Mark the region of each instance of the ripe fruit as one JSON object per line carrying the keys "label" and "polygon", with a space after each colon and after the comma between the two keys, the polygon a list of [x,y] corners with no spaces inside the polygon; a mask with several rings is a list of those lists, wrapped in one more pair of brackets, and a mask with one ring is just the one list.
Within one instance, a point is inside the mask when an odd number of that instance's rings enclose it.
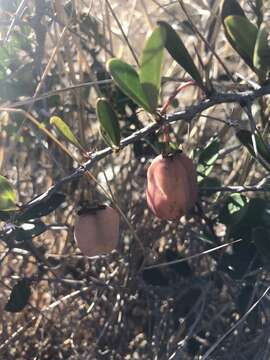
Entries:
{"label": "ripe fruit", "polygon": [[106,205],[102,205],[93,209],[87,209],[81,212],[81,214],[77,215],[74,228],[74,236],[78,246],[82,253],[86,256],[94,256],[103,254],[112,251],[117,246],[119,234],[119,215],[117,211],[111,207]]}
{"label": "ripe fruit", "polygon": [[149,207],[155,215],[161,219],[170,220],[177,220],[193,208],[197,199],[198,190],[197,189],[196,170],[192,160],[182,153],[178,152],[167,156],[160,155],[155,158],[148,169],[147,176],[147,187],[146,192],[147,202]]}

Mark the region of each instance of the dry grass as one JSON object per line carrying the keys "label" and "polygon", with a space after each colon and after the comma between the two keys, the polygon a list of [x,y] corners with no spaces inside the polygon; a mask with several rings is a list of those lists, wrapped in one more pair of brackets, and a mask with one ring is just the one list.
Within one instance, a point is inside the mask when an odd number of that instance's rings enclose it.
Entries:
{"label": "dry grass", "polygon": [[[65,186],[66,202],[52,214],[43,219],[49,230],[33,240],[39,256],[35,257],[28,249],[11,250],[1,261],[0,292],[0,358],[7,359],[112,359],[134,360],[199,359],[237,321],[268,285],[267,271],[260,267],[250,280],[250,269],[237,281],[219,268],[220,259],[226,250],[220,249],[213,255],[203,255],[173,266],[166,266],[156,270],[138,271],[141,254],[130,227],[122,220],[120,244],[118,250],[101,258],[87,259],[81,255],[74,242],[72,229],[77,206],[82,196],[87,199],[105,199],[94,183],[81,179]],[[35,74],[35,79],[25,78],[25,93],[1,103],[10,107],[18,100],[25,102],[19,106],[32,113],[53,132],[48,120],[51,115],[59,115],[70,125],[88,152],[105,146],[100,137],[94,110],[95,101],[102,91],[96,76],[105,70],[105,62],[113,56],[121,57],[136,66],[136,60],[122,34],[123,30],[138,59],[145,40],[158,20],[165,19],[178,30],[190,52],[195,55],[195,48],[203,60],[211,62],[211,77],[216,88],[224,91],[232,86],[224,77],[224,69],[205,47],[201,40],[192,34],[178,1],[152,0],[110,1],[114,14],[109,9],[107,0],[65,2],[57,0],[48,3],[49,10],[41,9],[45,2],[31,0],[21,20],[26,23],[30,21],[32,15],[38,21],[30,36],[33,52],[32,60],[23,50],[18,55],[22,65],[28,64],[30,73],[22,67],[25,76]],[[114,194],[117,203],[126,215],[145,249],[146,265],[165,262],[176,257],[187,258],[215,246],[204,239],[212,224],[198,215],[177,223],[157,221],[147,209],[144,194],[146,171],[151,155],[140,161],[134,154],[132,145],[96,164],[92,171],[99,181]],[[77,165],[24,118],[11,113],[9,117],[1,120],[1,140],[0,147],[1,173],[10,179],[16,188],[19,203],[24,203],[45,190],[62,177],[72,172]],[[235,128],[216,120],[202,116],[193,120],[192,124],[178,123],[173,126],[174,138],[189,153],[204,146],[213,135],[218,134],[222,150],[213,172],[223,185],[239,185],[257,183],[265,174],[238,145],[234,136]],[[269,300],[266,296],[257,309],[220,345],[211,359],[268,359],[270,355],[269,342]],[[240,73],[252,81],[253,75],[225,41],[222,27],[217,17],[219,0],[199,0],[186,2],[187,9],[195,25],[215,49],[230,71]],[[16,314],[3,311],[12,287],[23,277],[32,279],[30,304],[21,312]],[[167,55],[163,74],[165,78],[161,96],[161,104],[186,75]],[[249,126],[241,109],[233,106],[221,105],[204,112],[208,116]],[[214,218],[224,203],[227,193],[202,198],[202,205],[207,218]],[[181,109],[200,100],[203,94],[193,88],[177,98]],[[0,30],[4,38],[15,12],[6,11],[0,16],[4,24]],[[219,245],[229,242],[220,225],[213,228]],[[39,96],[48,93],[40,102],[27,103],[26,98]],[[69,87],[94,80],[94,85],[75,88]],[[106,85],[109,95],[116,91],[115,86],[111,83]],[[55,90],[59,90],[57,104],[51,104]],[[6,251],[6,242],[0,242],[1,257]],[[243,294],[243,287],[252,283],[252,291]],[[84,28],[78,26],[87,15],[89,23]],[[246,307],[239,307],[240,295],[245,297]],[[149,119],[140,114],[141,124],[147,124]],[[75,148],[64,143],[72,153],[79,156]],[[255,118],[259,119],[259,105],[255,106]],[[124,118],[120,123],[123,129],[127,126]],[[116,24],[115,15],[123,28]],[[20,29],[18,24],[12,31]],[[104,182],[104,171],[108,180]]]}

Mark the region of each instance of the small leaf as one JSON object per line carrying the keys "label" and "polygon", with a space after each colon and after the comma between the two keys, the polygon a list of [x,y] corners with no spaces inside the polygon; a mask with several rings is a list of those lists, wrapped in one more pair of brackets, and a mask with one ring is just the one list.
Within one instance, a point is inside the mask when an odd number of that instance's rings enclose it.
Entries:
{"label": "small leaf", "polygon": [[253,54],[257,36],[258,31],[256,26],[254,25],[245,17],[237,15],[227,16],[224,20],[224,24],[226,31],[226,36],[228,40],[232,46],[249,66],[253,69]]}
{"label": "small leaf", "polygon": [[107,66],[108,70],[116,83],[123,92],[126,95],[130,98],[136,103],[150,113],[154,112],[153,111],[144,92],[140,82],[139,77],[137,73],[132,66],[123,61],[119,59],[113,58],[108,61]]}
{"label": "small leaf", "polygon": [[43,216],[47,215],[53,211],[62,204],[65,200],[65,195],[61,193],[57,192],[51,194],[51,193],[47,191],[47,192],[39,196],[30,202],[23,206],[26,209],[16,216],[16,219],[20,221],[27,221],[27,220],[39,218]]}
{"label": "small leaf", "polygon": [[83,150],[83,148],[75,136],[70,128],[61,118],[57,116],[54,116],[50,118],[50,123],[54,125],[57,129],[64,137],[67,140],[75,146],[81,150]]}
{"label": "small leaf", "polygon": [[158,98],[160,89],[161,77],[161,72],[163,61],[164,49],[166,38],[166,32],[164,27],[158,26],[154,30],[149,38],[146,43],[143,50],[141,60],[139,76],[142,87],[153,112],[157,108],[158,102]]}
{"label": "small leaf", "polygon": [[205,177],[209,176],[212,171],[213,167],[213,166],[219,155],[219,151],[220,145],[219,139],[215,137],[215,138],[211,139],[210,141],[202,151],[199,156],[198,165],[197,164],[198,181],[202,181]]}
{"label": "small leaf", "polygon": [[26,278],[23,278],[14,286],[12,290],[8,301],[5,306],[5,311],[14,313],[19,312],[23,310],[27,304],[31,295],[30,280]]}
{"label": "small leaf", "polygon": [[242,221],[248,210],[248,207],[249,199],[243,195],[242,195],[238,193],[234,193],[229,196],[224,206],[219,215],[220,221],[226,225],[227,226],[231,225],[232,226],[238,225],[240,221]]}
{"label": "small leaf", "polygon": [[229,202],[227,207],[230,214],[233,215],[233,214],[238,212],[244,207],[246,203],[246,198],[241,195],[237,193],[230,195],[231,201],[232,202]]}
{"label": "small leaf", "polygon": [[192,58],[188,52],[184,44],[178,35],[175,31],[169,24],[164,21],[159,21],[158,23],[161,27],[165,29],[166,33],[166,41],[165,46],[167,50],[174,60],[189,73],[189,74],[197,83],[200,87],[204,90],[203,80],[197,68],[194,63]]}
{"label": "small leaf", "polygon": [[5,211],[14,210],[16,207],[16,193],[12,186],[9,182],[5,177],[0,175],[0,209],[1,211]]}
{"label": "small leaf", "polygon": [[270,234],[268,230],[264,227],[257,227],[253,229],[252,234],[252,238],[261,257],[265,262],[269,263],[270,261]]}
{"label": "small leaf", "polygon": [[261,25],[258,32],[254,50],[253,58],[253,62],[254,66],[259,72],[260,73],[262,73],[262,77],[266,75],[264,74],[270,66],[270,48],[268,44],[268,34],[266,30],[266,26],[262,23]]}
{"label": "small leaf", "polygon": [[112,107],[107,99],[103,98],[99,98],[97,101],[96,106],[96,113],[101,127],[106,134],[106,139],[108,139],[111,145],[109,146],[112,146],[119,147],[120,141],[120,131],[118,119]]}

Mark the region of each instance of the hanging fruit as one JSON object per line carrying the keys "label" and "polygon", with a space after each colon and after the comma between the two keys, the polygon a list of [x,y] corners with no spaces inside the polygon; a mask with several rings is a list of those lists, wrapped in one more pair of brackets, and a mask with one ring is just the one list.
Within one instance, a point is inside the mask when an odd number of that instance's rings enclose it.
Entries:
{"label": "hanging fruit", "polygon": [[116,248],[119,236],[119,214],[115,209],[107,205],[101,205],[88,209],[84,209],[77,214],[74,229],[74,237],[77,244],[82,253],[86,256],[95,256],[110,252],[111,251]]}
{"label": "hanging fruit", "polygon": [[177,152],[166,156],[160,155],[155,158],[148,169],[147,176],[147,182],[146,195],[148,206],[157,217],[166,220],[177,220],[190,211],[194,206],[197,200],[198,193],[195,167],[191,159],[181,152]]}

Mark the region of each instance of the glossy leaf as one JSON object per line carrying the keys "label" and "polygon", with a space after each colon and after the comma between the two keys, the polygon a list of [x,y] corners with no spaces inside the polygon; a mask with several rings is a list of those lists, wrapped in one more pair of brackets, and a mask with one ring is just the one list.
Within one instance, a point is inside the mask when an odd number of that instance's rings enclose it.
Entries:
{"label": "glossy leaf", "polygon": [[201,76],[197,68],[194,63],[192,58],[188,52],[184,44],[178,35],[175,31],[169,24],[164,21],[159,21],[158,23],[160,27],[164,28],[166,32],[166,41],[165,46],[167,50],[172,57],[180,66],[184,68],[185,71],[189,73],[189,74],[197,83],[203,90],[204,88],[203,81]]}
{"label": "glossy leaf", "polygon": [[99,98],[97,101],[96,106],[96,111],[97,117],[100,123],[100,125],[103,130],[103,134],[106,133],[106,138],[109,142],[111,147],[112,146],[119,147],[120,141],[120,131],[118,119],[112,107],[107,99],[103,98]]}
{"label": "glossy leaf", "polygon": [[[253,59],[253,63],[255,68],[261,73],[265,73],[270,66],[270,48],[268,44],[268,34],[266,30],[266,27],[263,23],[260,27],[258,32],[254,50]],[[264,76],[264,74],[261,75]]]}
{"label": "glossy leaf", "polygon": [[83,149],[80,143],[73,133],[69,126],[59,117],[58,116],[54,116],[50,118],[50,123],[56,127],[59,132],[63,135],[65,139],[81,150],[83,150]]}
{"label": "glossy leaf", "polygon": [[14,313],[22,311],[28,303],[29,299],[31,295],[30,280],[26,278],[23,278],[14,286],[12,290],[8,301],[5,306],[5,311]]}
{"label": "glossy leaf", "polygon": [[16,207],[16,193],[12,186],[9,182],[5,177],[0,175],[0,209],[1,211],[5,211],[14,210]]}
{"label": "glossy leaf", "polygon": [[166,38],[166,32],[164,27],[158,26],[152,33],[145,45],[142,54],[140,65],[139,77],[144,92],[153,111],[157,108],[160,88],[161,78],[161,73],[163,61],[164,53],[164,49]]}
{"label": "glossy leaf", "polygon": [[47,192],[43,194],[42,194],[24,206],[26,210],[22,210],[21,214],[18,214],[16,217],[17,220],[22,221],[26,221],[30,219],[35,219],[47,215],[53,211],[62,204],[65,200],[65,195],[61,193],[56,192],[54,193]]}
{"label": "glossy leaf", "polygon": [[227,38],[233,47],[248,65],[253,69],[253,54],[257,36],[258,31],[256,26],[254,25],[245,17],[237,15],[233,15],[231,16],[227,16],[224,20],[224,25],[226,30],[226,34]]}
{"label": "glossy leaf", "polygon": [[136,103],[150,113],[154,113],[154,109],[152,109],[144,92],[140,82],[138,73],[134,69],[134,68],[125,62],[119,59],[114,58],[109,60],[107,64],[108,70],[116,83],[123,92],[126,95],[132,99]]}

